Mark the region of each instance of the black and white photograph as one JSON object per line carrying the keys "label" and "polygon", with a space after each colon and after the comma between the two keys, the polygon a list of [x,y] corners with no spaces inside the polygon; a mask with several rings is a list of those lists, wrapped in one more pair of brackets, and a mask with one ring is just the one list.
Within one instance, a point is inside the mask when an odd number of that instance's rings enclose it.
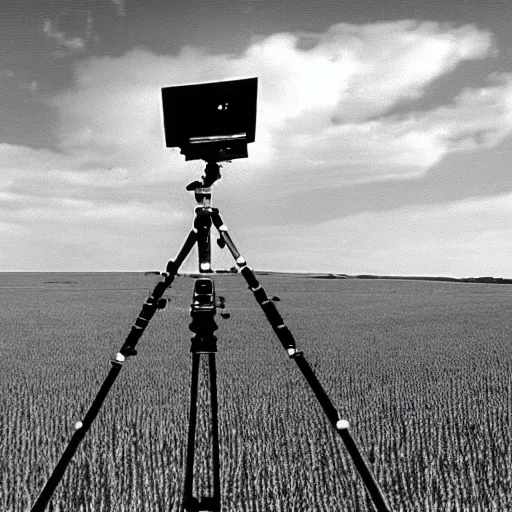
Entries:
{"label": "black and white photograph", "polygon": [[502,0],[5,0],[0,7],[0,512],[512,512],[512,1]]}

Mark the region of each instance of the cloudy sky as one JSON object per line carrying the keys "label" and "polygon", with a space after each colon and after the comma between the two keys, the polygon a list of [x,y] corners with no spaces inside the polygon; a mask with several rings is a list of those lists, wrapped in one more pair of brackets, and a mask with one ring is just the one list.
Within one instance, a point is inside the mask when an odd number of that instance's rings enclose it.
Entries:
{"label": "cloudy sky", "polygon": [[[355,1],[209,0],[25,0],[2,3],[0,14],[0,271],[88,271],[164,269],[167,260],[176,254],[191,226],[195,202],[184,186],[201,176],[202,162],[185,162],[181,155],[163,144],[160,87],[188,83],[248,77],[259,77],[257,141],[249,146],[250,157],[227,164],[213,196],[237,245],[252,267],[261,270],[427,275],[512,277],[511,259],[512,247],[512,2],[505,0],[359,0]],[[214,266],[225,269],[233,264],[229,254],[216,250]],[[185,271],[198,268],[195,254],[185,263]]]}

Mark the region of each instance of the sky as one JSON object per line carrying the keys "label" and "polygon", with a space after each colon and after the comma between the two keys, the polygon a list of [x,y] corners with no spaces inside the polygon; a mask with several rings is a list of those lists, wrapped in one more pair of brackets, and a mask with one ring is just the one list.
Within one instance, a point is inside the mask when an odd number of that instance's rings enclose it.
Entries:
{"label": "sky", "polygon": [[[21,0],[0,5],[0,271],[131,271],[164,270],[167,261],[175,256],[191,228],[195,201],[185,185],[201,177],[204,162],[186,161],[177,149],[165,148],[161,108],[161,87],[258,76],[257,140],[249,146],[249,158],[226,163],[212,197],[240,251],[254,270],[359,274],[511,277],[512,227],[512,3],[507,0],[401,1],[171,0]],[[229,253],[214,247],[213,268],[229,268],[234,263]],[[197,257],[194,251],[183,265],[184,272],[197,270]]]}

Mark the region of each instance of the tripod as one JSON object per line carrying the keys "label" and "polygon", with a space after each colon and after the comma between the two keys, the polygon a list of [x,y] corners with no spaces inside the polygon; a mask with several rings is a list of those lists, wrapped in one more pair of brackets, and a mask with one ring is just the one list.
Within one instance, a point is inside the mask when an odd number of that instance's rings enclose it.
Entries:
{"label": "tripod", "polygon": [[[220,236],[219,246],[228,248],[254,296],[261,307],[283,347],[298,366],[332,426],[341,437],[375,507],[378,512],[391,512],[391,509],[350,432],[348,421],[341,418],[302,353],[296,347],[295,339],[283,320],[274,303],[268,296],[232,240],[218,210],[211,206],[211,187],[220,177],[219,164],[208,162],[202,182],[196,181],[187,186],[187,190],[194,192],[197,203],[193,227],[174,260],[168,262],[163,280],[158,283],[146,301],[127,338],[114,359],[110,371],[82,421],[76,424],[76,429],[69,443],[33,507],[31,512],[43,512],[79,445],[96,417],[126,358],[137,354],[136,345],[156,311],[165,307],[167,301],[161,297],[174,280],[180,267],[196,243],[198,247],[199,269],[201,273],[211,272],[210,230],[213,223]],[[208,300],[194,300],[191,309],[192,322],[190,328],[196,334],[192,338],[192,378],[190,415],[184,495],[184,508],[189,512],[203,510],[220,511],[219,449],[218,444],[216,372],[215,364],[216,338],[213,333],[217,328],[214,317],[217,305],[213,291]],[[209,362],[212,423],[212,447],[214,478],[214,497],[199,499],[193,497],[193,473],[199,364],[200,356],[207,354]],[[196,283],[194,297],[199,293],[198,279]],[[201,281],[212,283],[208,278]]]}

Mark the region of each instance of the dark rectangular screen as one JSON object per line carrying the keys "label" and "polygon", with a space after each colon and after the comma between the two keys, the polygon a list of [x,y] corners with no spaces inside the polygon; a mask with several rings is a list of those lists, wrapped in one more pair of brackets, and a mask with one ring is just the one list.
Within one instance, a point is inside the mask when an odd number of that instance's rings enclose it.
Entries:
{"label": "dark rectangular screen", "polygon": [[245,143],[254,142],[255,138],[257,94],[257,78],[169,87],[162,89],[162,95],[165,136],[167,147],[188,147],[191,138],[210,137],[243,134]]}

